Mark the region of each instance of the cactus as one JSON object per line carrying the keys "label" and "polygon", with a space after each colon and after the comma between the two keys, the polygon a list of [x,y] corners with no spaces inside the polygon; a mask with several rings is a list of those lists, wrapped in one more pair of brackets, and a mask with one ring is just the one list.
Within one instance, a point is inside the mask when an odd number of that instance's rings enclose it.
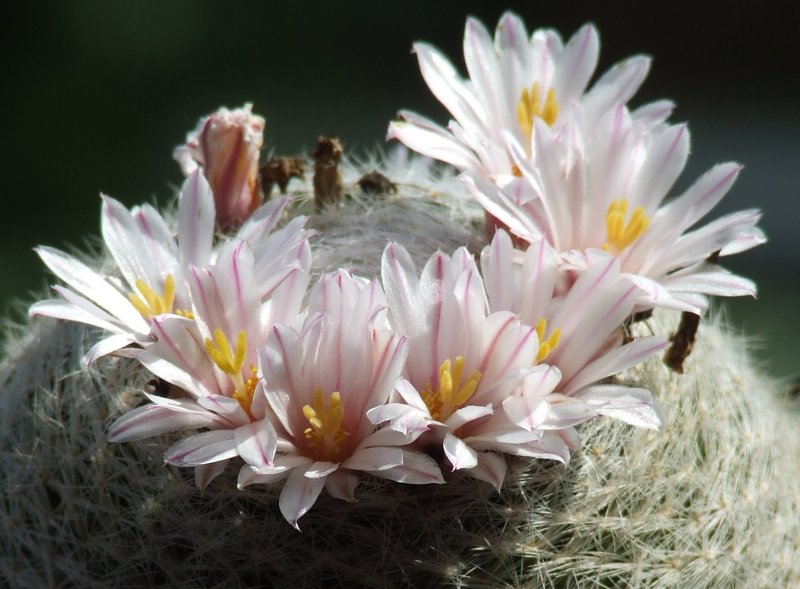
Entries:
{"label": "cactus", "polygon": [[[546,461],[513,460],[501,493],[481,482],[451,473],[448,485],[416,487],[368,478],[357,491],[358,503],[350,504],[323,495],[303,520],[302,534],[286,524],[277,507],[279,488],[259,486],[237,491],[234,465],[202,492],[195,488],[191,471],[163,465],[163,453],[173,440],[169,436],[122,445],[108,443],[105,432],[114,419],[143,400],[137,392],[156,385],[146,371],[127,358],[105,358],[89,371],[80,361],[92,339],[90,328],[43,319],[8,329],[0,373],[2,478],[0,569],[10,588],[132,586],[243,587],[253,586],[398,587],[782,587],[800,583],[800,445],[797,408],[779,394],[780,384],[754,367],[744,338],[731,332],[719,316],[704,321],[683,375],[670,372],[657,357],[616,377],[653,391],[666,412],[666,426],[660,431],[636,430],[622,423],[602,419],[582,426],[583,447],[567,467]],[[407,160],[400,153],[342,163],[346,198],[340,207],[327,207],[315,216],[315,271],[350,266],[366,277],[378,274],[381,252],[388,238],[401,242],[420,263],[438,247],[447,252],[466,243],[476,252],[483,241],[483,211],[465,197],[458,182],[417,159]],[[376,167],[397,185],[396,194],[369,197],[358,188],[356,178]],[[642,333],[669,333],[678,322],[675,314],[660,312],[634,327]],[[311,181],[294,191],[296,210],[313,208]]]}

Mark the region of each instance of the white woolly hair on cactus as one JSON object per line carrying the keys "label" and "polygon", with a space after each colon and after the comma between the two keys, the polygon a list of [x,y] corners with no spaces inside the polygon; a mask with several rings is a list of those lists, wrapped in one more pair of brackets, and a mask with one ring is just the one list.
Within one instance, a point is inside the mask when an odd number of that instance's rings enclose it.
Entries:
{"label": "white woolly hair on cactus", "polygon": [[[121,444],[108,443],[107,428],[121,414],[140,403],[151,376],[131,359],[106,357],[88,371],[80,361],[92,341],[90,328],[45,318],[8,329],[0,374],[2,479],[0,568],[5,586],[22,588],[143,586],[184,587],[314,586],[335,587],[637,587],[656,588],[785,587],[800,584],[800,448],[797,411],[780,393],[780,384],[758,370],[747,353],[747,342],[714,318],[704,319],[684,374],[671,373],[657,357],[615,378],[653,391],[666,413],[662,431],[637,430],[622,423],[602,420],[582,426],[583,447],[567,467],[544,460],[513,459],[501,492],[473,478],[455,476],[445,485],[408,486],[365,477],[352,504],[323,495],[304,518],[302,534],[288,525],[278,510],[279,487],[256,486],[237,491],[233,465],[202,492],[196,489],[191,470],[163,465],[163,455],[173,436]],[[345,202],[313,216],[315,272],[345,266],[369,277],[379,274],[381,251],[389,238],[403,244],[420,265],[437,247],[446,252],[465,244],[477,252],[483,243],[482,212],[452,175],[398,152],[358,163],[343,161]],[[363,194],[354,180],[375,166],[397,185],[397,193],[376,197]],[[671,333],[678,317],[665,311],[635,326],[641,332]],[[292,191],[296,209],[308,209],[311,195],[310,183]],[[109,265],[102,257],[86,261],[94,267]]]}

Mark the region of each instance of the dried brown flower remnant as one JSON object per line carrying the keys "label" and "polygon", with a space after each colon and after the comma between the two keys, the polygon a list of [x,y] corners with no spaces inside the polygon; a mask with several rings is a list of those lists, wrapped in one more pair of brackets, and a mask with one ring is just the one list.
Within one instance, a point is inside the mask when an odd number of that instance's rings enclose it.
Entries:
{"label": "dried brown flower remnant", "polygon": [[317,145],[310,153],[315,162],[313,182],[316,208],[319,212],[324,206],[339,203],[343,196],[343,180],[338,169],[338,165],[343,153],[343,145],[337,137],[330,137],[320,136]]}
{"label": "dried brown flower remnant", "polygon": [[390,180],[378,171],[374,170],[363,175],[358,181],[359,186],[364,193],[375,195],[380,195],[393,194],[397,192],[397,186]]}
{"label": "dried brown flower remnant", "polygon": [[278,157],[268,160],[260,169],[260,175],[262,188],[265,198],[269,198],[274,184],[277,184],[279,189],[282,194],[286,192],[289,181],[293,178],[303,178],[305,171],[305,163],[301,157]]}
{"label": "dried brown flower remnant", "polygon": [[700,316],[689,312],[683,312],[681,316],[681,321],[675,333],[671,336],[672,346],[667,350],[664,361],[666,365],[676,372],[683,374],[683,365],[686,359],[691,353],[695,342],[696,336],[700,321]]}

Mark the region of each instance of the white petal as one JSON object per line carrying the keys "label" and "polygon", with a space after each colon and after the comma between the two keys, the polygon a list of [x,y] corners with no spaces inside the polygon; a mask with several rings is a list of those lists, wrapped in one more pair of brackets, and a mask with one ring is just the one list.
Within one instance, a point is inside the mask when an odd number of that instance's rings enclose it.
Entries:
{"label": "white petal", "polygon": [[[258,248],[257,243],[269,234],[281,218],[283,212],[289,200],[287,197],[280,197],[268,201],[257,209],[253,213],[242,226],[239,230],[236,235],[237,240],[247,241],[254,249]],[[306,219],[303,217],[293,219],[292,223],[299,223],[301,228],[305,223]],[[296,229],[291,232],[296,232]]]}
{"label": "white petal", "polygon": [[596,411],[583,402],[570,397],[554,395],[550,398],[554,400],[549,403],[549,410],[546,419],[538,425],[540,429],[558,430],[573,427],[590,419],[597,416]]}
{"label": "white petal", "polygon": [[[501,89],[501,81],[498,76],[499,70],[499,65],[496,52],[489,33],[485,26],[477,19],[468,16],[465,28],[463,44],[464,58],[472,87],[479,101],[490,111],[493,120],[505,127],[507,123],[502,111],[498,111],[505,101],[498,93]],[[456,117],[463,126],[469,124],[473,120]]]}
{"label": "white petal", "polygon": [[179,198],[178,215],[178,228],[181,269],[185,269],[192,265],[203,267],[210,261],[215,219],[215,210],[213,194],[202,170],[198,169],[187,177],[183,184]]}
{"label": "white petal", "polygon": [[577,394],[581,401],[594,408],[599,414],[615,418],[632,425],[652,429],[659,429],[664,423],[665,419],[661,410],[649,391],[644,389],[611,385],[599,385],[594,387],[590,387]]}
{"label": "white petal", "polygon": [[670,127],[663,132],[652,135],[653,144],[649,146],[645,163],[639,172],[630,192],[631,197],[638,206],[642,206],[646,211],[654,210],[666,195],[682,171],[688,158],[690,144],[688,128],[683,124]]}
{"label": "white petal", "polygon": [[237,481],[237,488],[243,489],[252,484],[267,484],[280,481],[288,477],[291,472],[290,468],[277,473],[264,474],[260,473],[248,464],[244,464],[240,469]]}
{"label": "white petal", "polygon": [[298,468],[291,473],[282,491],[279,501],[280,511],[287,521],[299,531],[298,520],[313,506],[325,484],[325,478],[309,478],[305,476],[305,469]]}
{"label": "white petal", "polygon": [[150,330],[149,324],[125,297],[98,274],[82,263],[57,249],[41,246],[35,250],[42,260],[53,273],[77,291],[106,310],[111,314],[130,327],[133,331],[144,334],[148,334]]}
{"label": "white petal", "polygon": [[545,420],[549,410],[547,403],[537,397],[531,398],[525,394],[520,396],[512,396],[503,401],[502,405],[505,412],[509,419],[515,424],[529,431],[537,429]]}
{"label": "white petal", "polygon": [[703,175],[688,189],[680,196],[661,208],[653,220],[653,226],[658,222],[668,226],[678,226],[685,230],[706,214],[722,199],[733,184],[742,168],[740,164],[726,163],[716,165]]}
{"label": "white petal", "polygon": [[[691,232],[686,233],[678,238],[673,247],[667,249],[661,258],[661,262],[650,269],[649,275],[665,274],[670,271],[703,261],[714,252],[721,251],[721,256],[740,252],[760,244],[765,240],[764,236],[755,226],[761,217],[761,211],[753,209],[728,214]],[[739,238],[745,238],[742,242],[738,243]]]}
{"label": "white petal", "polygon": [[195,407],[192,411],[189,406],[189,402],[184,404],[185,411],[177,411],[173,408],[150,403],[132,410],[117,419],[111,426],[109,430],[109,442],[123,442],[139,440],[169,432],[187,429],[193,429],[218,425],[218,421],[216,417]]}
{"label": "white petal", "polygon": [[326,461],[318,461],[311,464],[306,470],[304,476],[308,478],[324,478],[333,473],[339,468],[339,464],[337,463]]}
{"label": "white petal", "polygon": [[663,281],[668,289],[686,293],[698,293],[719,296],[750,296],[755,297],[757,289],[756,284],[751,280],[731,273],[718,266],[709,264],[702,266],[695,271],[682,276],[669,276]]}
{"label": "white petal", "polygon": [[92,364],[102,357],[117,351],[137,341],[136,338],[129,334],[117,334],[103,339],[97,342],[84,356],[82,360],[84,364],[88,366]]}
{"label": "white petal", "polygon": [[138,225],[129,210],[118,201],[102,194],[103,202],[101,221],[101,229],[104,240],[125,279],[130,285],[134,285],[138,279],[142,279],[152,286],[152,282],[158,277],[158,272],[152,259],[148,259],[145,245]]}
{"label": "white petal", "polygon": [[444,481],[438,466],[432,458],[419,452],[408,450],[403,450],[403,461],[401,465],[390,469],[372,472],[374,475],[398,482],[409,484],[420,484],[443,483]]}
{"label": "white petal", "polygon": [[222,460],[220,461],[196,466],[194,471],[195,477],[195,483],[198,489],[203,490],[216,477],[223,473],[228,463],[228,460]]}
{"label": "white petal", "polygon": [[554,80],[552,85],[560,91],[557,99],[564,104],[581,97],[597,65],[599,46],[598,34],[594,26],[587,24],[582,27],[568,42],[559,60]]}
{"label": "white petal", "polygon": [[268,466],[272,464],[277,444],[277,435],[274,427],[270,421],[265,419],[258,422],[252,422],[239,427],[235,431],[237,451],[243,460],[249,464],[256,467]]}
{"label": "white petal", "polygon": [[352,470],[360,470],[369,472],[382,471],[399,466],[403,464],[403,452],[400,448],[392,447],[371,447],[358,450],[342,464],[342,468],[346,468]]}
{"label": "white petal", "polygon": [[325,488],[332,497],[349,502],[356,502],[354,492],[359,482],[359,477],[354,474],[346,472],[340,470],[329,475],[326,480]]}
{"label": "white petal", "polygon": [[478,463],[478,457],[477,452],[456,436],[448,432],[445,436],[443,443],[443,447],[445,454],[450,462],[454,471],[460,469],[469,469],[475,467]]}
{"label": "white petal", "polygon": [[51,299],[38,302],[31,306],[29,310],[29,316],[42,315],[64,320],[78,322],[102,328],[113,333],[119,333],[123,330],[113,317],[86,299],[65,288],[57,286],[53,288],[61,294],[70,296],[69,300]]}
{"label": "white petal", "polygon": [[584,96],[584,102],[587,113],[592,117],[596,117],[618,104],[624,104],[634,95],[648,74],[651,63],[651,58],[643,56],[634,56],[616,64],[611,68],[594,84],[589,92]]}
{"label": "white petal", "polygon": [[195,466],[223,460],[237,456],[235,435],[233,430],[214,430],[195,435],[172,446],[165,455],[165,461],[176,466]]}
{"label": "white petal", "polygon": [[674,101],[666,100],[658,100],[641,106],[637,108],[631,113],[633,118],[649,127],[653,127],[665,121],[672,113],[675,107]]}
{"label": "white petal", "polygon": [[470,475],[480,480],[490,483],[499,491],[506,475],[507,465],[505,457],[500,454],[492,452],[478,452],[478,462],[476,466],[469,470]]}
{"label": "white petal", "polygon": [[493,409],[491,404],[485,406],[469,405],[462,407],[457,410],[446,420],[445,424],[451,432],[456,430],[465,424],[470,422],[493,414]]}
{"label": "white petal", "polygon": [[443,131],[424,128],[409,122],[395,121],[390,124],[387,139],[397,139],[411,149],[424,155],[450,164],[461,170],[467,169],[472,170],[481,170],[481,164],[472,152]]}
{"label": "white petal", "polygon": [[595,382],[642,362],[653,355],[665,349],[669,343],[664,336],[649,336],[637,339],[627,344],[607,352],[592,362],[568,380],[562,382],[557,388],[560,393],[569,394]]}
{"label": "white petal", "polygon": [[402,245],[390,242],[383,251],[381,266],[381,274],[382,282],[394,324],[400,333],[405,335],[414,336],[422,330],[424,325],[423,309],[420,303],[419,284],[416,268],[408,253]]}
{"label": "white petal", "polygon": [[445,106],[460,124],[474,126],[480,123],[483,108],[468,86],[460,77],[450,62],[437,49],[425,43],[414,43],[413,50],[417,55],[421,73],[434,96]]}

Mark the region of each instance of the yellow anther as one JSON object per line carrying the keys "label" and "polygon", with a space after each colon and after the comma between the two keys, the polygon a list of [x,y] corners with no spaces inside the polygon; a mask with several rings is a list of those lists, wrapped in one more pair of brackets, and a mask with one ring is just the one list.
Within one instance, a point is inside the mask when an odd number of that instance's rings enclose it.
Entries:
{"label": "yellow anther", "polygon": [[530,92],[526,87],[522,92],[520,101],[517,107],[518,120],[521,127],[529,137],[532,133],[535,118],[541,118],[548,126],[552,126],[557,119],[559,112],[559,104],[556,97],[556,93],[554,88],[549,88],[543,105],[541,99],[541,89],[538,81],[531,86]]}
{"label": "yellow anther", "polygon": [[539,347],[536,360],[536,363],[539,363],[546,359],[549,354],[557,347],[560,341],[561,334],[561,330],[558,328],[552,331],[549,337],[545,340],[545,336],[547,328],[547,321],[543,318],[537,322],[536,331],[539,342]]}
{"label": "yellow anther", "polygon": [[247,334],[244,330],[240,332],[237,339],[235,355],[228,339],[222,329],[218,328],[214,332],[214,338],[216,343],[209,338],[205,340],[206,349],[218,367],[224,372],[229,375],[240,374],[245,361],[247,349]]}
{"label": "yellow anther", "polygon": [[217,366],[225,373],[229,375],[234,385],[234,390],[232,397],[237,400],[249,415],[255,390],[258,383],[257,369],[254,365],[250,366],[250,377],[245,381],[242,372],[246,359],[247,351],[247,335],[246,331],[240,331],[237,338],[235,352],[222,329],[218,328],[214,330],[214,341],[207,337],[205,343],[207,351]]}
{"label": "yellow anther", "polygon": [[643,207],[637,207],[631,215],[630,219],[626,222],[629,205],[628,200],[624,198],[613,200],[608,209],[606,218],[607,232],[607,241],[603,246],[603,250],[615,253],[619,253],[629,246],[646,232],[650,223],[650,218],[645,212]]}
{"label": "yellow anther", "polygon": [[164,292],[163,296],[159,295],[142,279],[137,279],[135,283],[136,287],[141,295],[141,297],[134,293],[129,293],[129,299],[136,309],[146,318],[167,313],[171,313],[174,302],[175,290],[175,282],[172,274],[167,274],[164,286]]}
{"label": "yellow anther", "polygon": [[236,390],[233,395],[233,398],[237,400],[245,411],[251,416],[251,408],[256,388],[258,384],[257,367],[251,364],[250,369],[251,376],[244,382],[243,390]]}
{"label": "yellow anther", "polygon": [[193,320],[195,319],[193,311],[181,309],[178,309],[174,311],[174,313],[182,317]]}
{"label": "yellow anther", "polygon": [[304,433],[309,445],[314,451],[318,460],[339,461],[342,457],[342,444],[351,434],[344,429],[344,409],[342,405],[340,392],[336,391],[330,395],[329,402],[326,406],[324,393],[321,389],[317,389],[314,394],[313,405],[304,405],[303,414],[311,427],[305,429]]}
{"label": "yellow anther", "polygon": [[462,384],[465,359],[459,355],[455,360],[455,366],[453,366],[451,360],[447,359],[441,364],[439,372],[439,386],[434,390],[432,384],[423,392],[422,397],[431,415],[434,419],[442,421],[448,419],[452,413],[463,406],[474,395],[481,378],[481,374],[478,370],[471,373],[466,382]]}

